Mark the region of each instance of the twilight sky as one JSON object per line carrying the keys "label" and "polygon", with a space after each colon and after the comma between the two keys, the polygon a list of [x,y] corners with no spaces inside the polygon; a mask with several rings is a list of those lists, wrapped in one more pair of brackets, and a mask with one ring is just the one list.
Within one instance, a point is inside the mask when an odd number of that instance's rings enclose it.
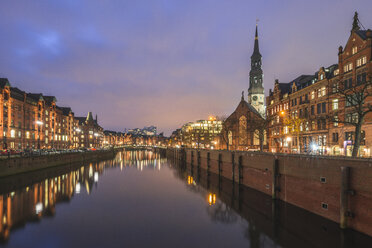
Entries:
{"label": "twilight sky", "polygon": [[2,0],[0,4],[0,77],[7,77],[12,85],[26,91],[56,96],[60,106],[70,106],[78,117],[90,111],[98,114],[99,122],[104,128],[120,131],[124,129],[154,125],[167,134],[189,121],[206,118],[210,115],[229,115],[239,103],[242,90],[247,91],[250,59],[253,50],[255,21],[259,18],[260,49],[263,56],[264,84],[266,95],[273,86],[274,79],[278,78],[282,82],[287,82],[302,74],[311,74],[320,68],[337,62],[338,45],[344,45],[349,37],[354,11],[358,11],[361,22],[367,28],[372,28],[372,0],[335,0],[331,1],[317,0],[271,0],[72,0]]}

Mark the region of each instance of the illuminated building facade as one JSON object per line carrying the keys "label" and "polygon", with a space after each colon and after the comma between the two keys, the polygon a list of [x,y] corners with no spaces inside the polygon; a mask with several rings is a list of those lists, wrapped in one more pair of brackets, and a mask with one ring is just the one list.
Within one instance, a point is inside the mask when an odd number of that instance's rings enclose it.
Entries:
{"label": "illuminated building facade", "polygon": [[176,145],[188,147],[201,148],[209,148],[211,149],[216,148],[217,142],[217,138],[221,131],[222,127],[222,121],[217,119],[216,117],[211,117],[207,120],[199,120],[195,122],[191,122],[183,125],[179,132],[179,137],[173,137],[179,142],[174,142]]}
{"label": "illuminated building facade", "polygon": [[98,147],[102,146],[103,140],[103,129],[98,125],[97,120],[93,120],[91,114],[86,118],[75,117],[70,107],[61,107],[56,104],[57,100],[54,96],[46,96],[40,93],[36,94],[31,93],[27,93],[15,87],[11,87],[8,79],[4,78],[0,78],[0,149],[48,149],[52,148],[59,149],[66,149],[82,147]]}
{"label": "illuminated building facade", "polygon": [[[267,115],[270,120],[269,131],[269,151],[274,152],[303,153],[337,155],[345,155],[350,156],[353,146],[354,126],[344,122],[351,121],[357,121],[358,117],[352,103],[348,101],[346,96],[340,93],[349,91],[358,94],[363,87],[371,82],[372,70],[371,56],[372,52],[372,30],[360,30],[357,12],[354,17],[354,21],[350,36],[344,48],[339,46],[338,63],[327,67],[322,67],[313,75],[303,75],[288,83],[281,83],[277,80],[267,99]],[[363,121],[361,144],[359,151],[359,156],[370,156],[372,145],[372,114],[367,114]],[[364,103],[365,108],[372,102],[369,96]]]}
{"label": "illuminated building facade", "polygon": [[78,126],[75,130],[76,134],[79,139],[79,147],[92,148],[98,148],[103,147],[104,135],[103,129],[98,123],[98,118],[93,119],[93,117],[92,112],[88,112],[88,113],[87,117],[75,117],[75,118],[78,122]]}

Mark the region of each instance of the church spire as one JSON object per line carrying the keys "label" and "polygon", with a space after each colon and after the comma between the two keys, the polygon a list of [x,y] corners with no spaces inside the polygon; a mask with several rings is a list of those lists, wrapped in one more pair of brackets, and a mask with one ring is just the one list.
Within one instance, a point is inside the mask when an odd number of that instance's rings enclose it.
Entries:
{"label": "church spire", "polygon": [[259,51],[259,47],[258,34],[258,24],[256,23],[255,39],[254,44],[254,50],[252,56],[252,57],[255,56],[260,56],[261,58],[261,55]]}
{"label": "church spire", "polygon": [[265,111],[264,100],[263,74],[262,67],[262,57],[259,50],[258,30],[258,26],[256,22],[255,36],[254,43],[254,48],[253,53],[251,57],[251,69],[249,75],[248,101],[248,103],[252,105],[257,111],[263,115]]}
{"label": "church spire", "polygon": [[351,32],[360,30],[359,21],[358,14],[359,13],[355,12],[353,20],[353,23]]}

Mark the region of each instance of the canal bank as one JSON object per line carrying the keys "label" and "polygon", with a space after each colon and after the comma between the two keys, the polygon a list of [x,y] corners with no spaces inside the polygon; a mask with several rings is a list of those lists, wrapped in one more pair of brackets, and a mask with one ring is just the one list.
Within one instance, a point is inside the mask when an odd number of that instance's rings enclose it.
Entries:
{"label": "canal bank", "polygon": [[81,163],[80,165],[65,165],[4,178],[0,179],[0,246],[9,248],[16,247],[52,247],[57,245],[61,247],[213,247],[243,247],[324,248],[333,247],[356,248],[368,247],[372,242],[371,237],[352,230],[341,230],[336,223],[284,202],[271,200],[271,196],[233,182],[196,166],[187,165],[179,160],[167,159],[153,151],[125,151],[116,153],[115,158],[98,162]]}
{"label": "canal bank", "polygon": [[[224,177],[221,177],[214,173],[208,173],[205,169],[189,164],[184,164],[179,160],[172,160],[172,164],[176,165],[178,175],[192,191],[201,193],[211,205],[216,205],[215,210],[211,214],[216,221],[228,223],[232,221],[235,212],[248,221],[249,225],[246,232],[250,242],[250,247],[267,247],[261,243],[263,233],[281,247],[299,247],[303,248],[308,247],[369,247],[372,241],[372,237],[350,229],[346,230],[340,228],[338,224],[332,221],[283,201],[273,201],[269,195],[263,193],[248,187],[233,182]],[[220,205],[222,201],[226,206]]]}
{"label": "canal bank", "polygon": [[34,156],[24,157],[19,157],[0,160],[0,177],[3,177],[40,170],[49,168],[68,164],[81,163],[103,160],[108,159],[112,159],[118,151],[123,149],[111,149],[109,150],[82,152],[67,153],[47,155]]}
{"label": "canal bank", "polygon": [[251,152],[183,149],[167,149],[167,156],[183,161],[190,165],[204,169],[209,173],[213,173],[221,177],[227,178],[235,183],[243,185],[261,192],[272,197],[294,205],[340,224],[340,228],[350,228],[372,236],[372,214],[369,209],[372,204],[372,160],[334,157],[325,157],[298,155],[274,154]]}

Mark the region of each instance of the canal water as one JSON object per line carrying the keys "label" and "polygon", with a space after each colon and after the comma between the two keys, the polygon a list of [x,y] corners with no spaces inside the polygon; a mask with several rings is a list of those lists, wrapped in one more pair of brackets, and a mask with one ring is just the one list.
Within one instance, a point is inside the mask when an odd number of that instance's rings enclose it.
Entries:
{"label": "canal water", "polygon": [[0,247],[252,247],[372,247],[372,238],[354,231],[341,231],[337,224],[282,202],[273,202],[269,197],[251,189],[243,187],[197,168],[174,161],[170,161],[151,151],[126,151],[118,153],[114,160],[80,165],[72,165],[0,179]]}

